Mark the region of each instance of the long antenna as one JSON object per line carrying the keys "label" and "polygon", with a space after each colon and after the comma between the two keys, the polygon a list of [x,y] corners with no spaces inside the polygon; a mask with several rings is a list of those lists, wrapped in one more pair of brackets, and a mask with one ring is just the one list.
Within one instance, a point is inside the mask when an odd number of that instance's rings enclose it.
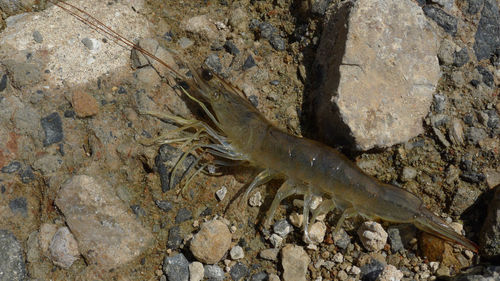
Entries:
{"label": "long antenna", "polygon": [[49,2],[57,6],[73,16],[85,24],[89,26],[95,30],[103,33],[110,37],[114,40],[120,42],[133,49],[135,49],[140,52],[161,64],[176,75],[180,79],[186,80],[186,77],[162,60],[154,55],[150,52],[139,46],[115,31],[88,13],[81,9],[71,4],[67,3],[63,1],[59,1],[47,0]]}

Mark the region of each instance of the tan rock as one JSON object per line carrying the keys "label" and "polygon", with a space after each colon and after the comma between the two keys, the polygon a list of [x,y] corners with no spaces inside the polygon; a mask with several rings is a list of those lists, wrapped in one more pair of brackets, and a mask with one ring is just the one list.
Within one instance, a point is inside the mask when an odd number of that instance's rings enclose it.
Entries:
{"label": "tan rock", "polygon": [[219,220],[214,220],[203,223],[200,230],[191,241],[190,249],[197,260],[206,264],[214,264],[221,260],[225,253],[229,250],[231,242],[231,234],[226,224]]}
{"label": "tan rock", "polygon": [[306,277],[308,269],[308,266],[310,262],[310,258],[302,247],[296,245],[288,244],[282,249],[282,256],[283,278],[284,281],[304,281],[308,279]]}
{"label": "tan rock", "polygon": [[83,118],[92,116],[97,114],[99,110],[98,104],[95,98],[89,94],[85,92],[81,91],[77,90],[79,91],[74,92],[72,96],[72,105],[74,109],[77,116]]}

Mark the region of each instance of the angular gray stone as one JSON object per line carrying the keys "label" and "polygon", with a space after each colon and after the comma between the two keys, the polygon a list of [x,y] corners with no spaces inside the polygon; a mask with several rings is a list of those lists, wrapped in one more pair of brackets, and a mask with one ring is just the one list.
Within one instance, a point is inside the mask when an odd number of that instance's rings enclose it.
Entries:
{"label": "angular gray stone", "polygon": [[169,281],[189,281],[189,263],[185,257],[182,253],[181,253],[171,257],[165,257],[163,265],[163,270],[167,276]]}
{"label": "angular gray stone", "polygon": [[343,2],[326,22],[316,57],[315,68],[320,79],[318,87],[313,94],[310,111],[314,114],[318,135],[328,142],[348,143],[361,150],[366,150],[376,147],[385,147],[405,141],[423,132],[422,119],[427,114],[440,74],[437,53],[438,47],[436,34],[418,5],[409,0],[360,0]]}
{"label": "angular gray stone", "polygon": [[482,60],[490,57],[494,53],[496,49],[500,48],[500,14],[498,4],[498,2],[494,0],[485,0],[483,8],[481,12],[481,18],[478,25],[477,31],[475,35],[475,41],[473,46],[476,56],[478,60]]}
{"label": "angular gray stone", "polygon": [[137,257],[148,247],[152,240],[152,234],[140,224],[130,210],[116,195],[109,185],[100,183],[92,177],[84,175],[77,175],[64,183],[56,198],[55,203],[64,215],[67,223],[78,243],[78,247],[83,256],[91,263],[102,269],[112,269],[127,263]]}
{"label": "angular gray stone", "polygon": [[17,281],[21,281],[26,279],[26,270],[25,263],[23,255],[23,250],[20,244],[14,235],[10,231],[6,230],[0,229],[0,280]]}

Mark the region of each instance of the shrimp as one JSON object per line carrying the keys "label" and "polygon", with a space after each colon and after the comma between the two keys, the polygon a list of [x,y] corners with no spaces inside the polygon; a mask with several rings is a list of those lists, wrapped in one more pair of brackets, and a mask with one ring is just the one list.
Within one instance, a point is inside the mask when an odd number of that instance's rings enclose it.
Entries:
{"label": "shrimp", "polygon": [[[263,227],[269,227],[276,211],[282,200],[293,195],[304,195],[304,236],[309,242],[308,224],[321,214],[325,214],[337,208],[343,212],[337,223],[335,231],[339,230],[345,219],[358,215],[368,219],[380,219],[395,223],[411,223],[421,230],[451,242],[459,244],[477,253],[478,245],[454,231],[452,227],[424,206],[422,200],[406,190],[381,182],[366,174],[345,156],[329,146],[313,140],[289,134],[270,123],[244,96],[241,91],[227,82],[216,74],[204,69],[199,70],[189,66],[193,78],[188,78],[157,57],[121,36],[78,8],[62,2],[48,1],[66,10],[73,8],[85,15],[75,15],[82,21],[107,34],[159,62],[185,83],[181,88],[182,92],[200,105],[210,119],[211,124],[196,120],[187,120],[180,117],[157,113],[146,113],[171,120],[182,126],[181,130],[194,127],[197,132],[191,141],[203,134],[207,135],[213,142],[209,144],[191,146],[189,151],[204,147],[208,153],[230,161],[244,161],[258,169],[258,173],[248,186],[243,196],[244,200],[254,188],[264,184],[273,179],[282,179],[283,183],[277,192],[266,215]],[[325,199],[314,211],[311,207],[312,196],[321,196]]]}

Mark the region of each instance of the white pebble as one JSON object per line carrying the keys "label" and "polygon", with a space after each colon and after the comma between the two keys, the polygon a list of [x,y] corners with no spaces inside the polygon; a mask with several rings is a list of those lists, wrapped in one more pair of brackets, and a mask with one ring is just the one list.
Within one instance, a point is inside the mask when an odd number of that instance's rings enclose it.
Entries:
{"label": "white pebble", "polygon": [[253,207],[260,207],[262,205],[263,201],[261,193],[258,191],[252,195],[249,199],[249,205]]}
{"label": "white pebble", "polygon": [[319,243],[323,242],[324,237],[326,232],[326,226],[324,222],[320,221],[318,221],[311,225],[309,229],[309,237],[312,242],[315,243],[319,244]]}
{"label": "white pebble", "polygon": [[344,260],[344,255],[343,257],[342,253],[338,252],[340,253],[336,253],[333,257],[333,261],[337,263],[342,263]]}
{"label": "white pebble", "polygon": [[350,270],[350,273],[353,275],[357,275],[361,273],[361,272],[360,268],[356,266],[352,266]]}
{"label": "white pebble", "polygon": [[382,272],[377,278],[376,281],[399,281],[403,277],[403,273],[396,268],[395,266],[391,265],[387,265]]}
{"label": "white pebble", "polygon": [[370,251],[378,251],[383,249],[387,241],[388,235],[387,233],[380,224],[372,221],[368,221],[363,223],[357,232],[360,239],[365,248]]}
{"label": "white pebble", "polygon": [[431,271],[431,272],[435,273],[438,269],[440,264],[439,262],[432,261],[434,262],[430,262],[429,264]]}
{"label": "white pebble", "polygon": [[227,188],[224,186],[223,186],[218,190],[216,191],[216,195],[219,201],[222,201],[227,193]]}
{"label": "white pebble", "polygon": [[244,252],[242,247],[237,245],[238,246],[234,246],[230,251],[230,253],[231,259],[235,260],[242,259],[244,256]]}
{"label": "white pebble", "polygon": [[272,234],[270,238],[269,239],[273,247],[278,248],[282,245],[283,239],[282,237],[277,234]]}
{"label": "white pebble", "polygon": [[293,212],[289,217],[289,219],[293,226],[298,227],[296,228],[301,228],[303,224],[303,215],[301,214],[296,213],[298,212]]}

